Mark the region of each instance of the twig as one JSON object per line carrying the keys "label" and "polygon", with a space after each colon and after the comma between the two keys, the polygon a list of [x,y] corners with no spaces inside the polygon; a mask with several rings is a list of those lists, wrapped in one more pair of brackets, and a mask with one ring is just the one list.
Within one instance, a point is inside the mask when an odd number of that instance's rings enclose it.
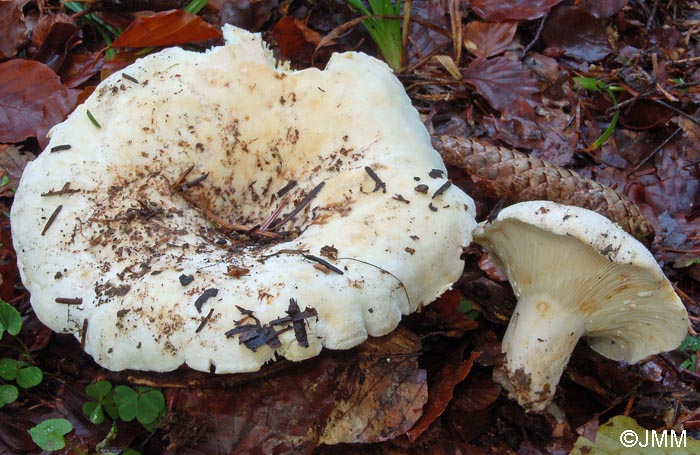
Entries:
{"label": "twig", "polygon": [[637,171],[654,156],[655,152],[656,153],[664,147],[677,135],[683,130],[679,127],[665,140],[658,146],[653,150],[638,164],[634,167],[631,173],[633,173]]}
{"label": "twig", "polygon": [[540,23],[534,37],[523,50],[521,57],[525,57],[527,53],[531,50],[534,45],[539,39],[543,30],[546,21],[548,17],[548,14],[545,14],[541,19]]}

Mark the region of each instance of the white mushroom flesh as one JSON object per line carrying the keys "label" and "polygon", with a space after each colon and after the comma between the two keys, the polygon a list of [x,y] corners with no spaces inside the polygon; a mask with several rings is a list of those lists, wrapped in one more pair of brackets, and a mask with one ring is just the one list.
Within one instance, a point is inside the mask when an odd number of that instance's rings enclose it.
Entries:
{"label": "white mushroom flesh", "polygon": [[584,209],[545,202],[529,202],[505,208],[493,223],[480,226],[475,234],[475,240],[485,246],[508,277],[518,301],[502,343],[502,350],[505,354],[505,375],[500,371],[494,375],[527,410],[541,411],[551,402],[561,375],[579,338],[584,336],[592,348],[608,358],[634,363],[652,354],[676,348],[684,338],[688,322],[685,309],[651,254],[633,238],[602,216]]}
{"label": "white mushroom flesh", "polygon": [[[21,275],[39,319],[55,331],[74,334],[98,363],[107,368],[170,371],[184,364],[198,370],[222,373],[255,371],[278,354],[294,361],[316,356],[322,348],[346,349],[395,329],[402,314],[409,314],[442,294],[462,274],[461,247],[469,243],[475,223],[472,199],[446,181],[446,171],[403,87],[384,63],[360,53],[334,54],[324,71],[313,68],[297,72],[276,68],[259,36],[228,26],[224,31],[228,44],[201,54],[174,48],[146,57],[103,81],[88,100],[50,134],[51,144],[25,171],[11,210],[13,236]],[[317,187],[318,193],[282,227],[267,231],[287,233],[277,240],[242,231],[235,237],[212,221],[255,227],[283,205],[276,222],[292,212]],[[318,315],[300,318],[308,347],[289,321],[269,324],[288,315],[291,299]],[[262,344],[251,350],[242,337],[261,335]],[[252,325],[249,332],[226,337],[226,331]],[[183,286],[178,277],[192,275],[193,280]]]}

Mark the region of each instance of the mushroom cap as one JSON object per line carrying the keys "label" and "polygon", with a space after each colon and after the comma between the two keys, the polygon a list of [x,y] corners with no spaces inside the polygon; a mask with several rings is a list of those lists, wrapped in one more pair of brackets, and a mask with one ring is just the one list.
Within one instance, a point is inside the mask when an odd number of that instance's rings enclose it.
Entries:
{"label": "mushroom cap", "polygon": [[[516,204],[503,209],[492,223],[479,225],[474,233],[475,241],[483,245],[494,256],[507,276],[519,300],[526,295],[546,294],[557,299],[565,310],[561,317],[579,318],[583,323],[583,334],[591,348],[604,356],[615,360],[635,363],[650,355],[677,348],[684,339],[688,325],[688,317],[685,308],[651,253],[639,242],[607,218],[587,209],[545,201],[530,201]],[[569,318],[569,323],[574,327],[575,321]]]}
{"label": "mushroom cap", "polygon": [[[395,329],[401,317],[433,301],[461,275],[461,247],[469,243],[475,223],[473,200],[446,181],[446,170],[404,88],[384,63],[361,53],[334,54],[324,71],[313,68],[297,71],[276,67],[260,36],[228,25],[223,31],[228,44],[200,53],[173,48],[146,57],[105,79],[65,122],[51,129],[49,146],[24,172],[10,215],[21,276],[39,319],[55,331],[74,334],[99,364],[111,370],[128,369],[170,371],[185,363],[194,369],[222,373],[255,371],[277,355],[296,361],[316,356],[322,348],[346,349]],[[282,208],[268,230],[281,235],[277,238],[217,227],[232,224],[255,226]],[[282,226],[274,226],[297,206],[301,210]]]}

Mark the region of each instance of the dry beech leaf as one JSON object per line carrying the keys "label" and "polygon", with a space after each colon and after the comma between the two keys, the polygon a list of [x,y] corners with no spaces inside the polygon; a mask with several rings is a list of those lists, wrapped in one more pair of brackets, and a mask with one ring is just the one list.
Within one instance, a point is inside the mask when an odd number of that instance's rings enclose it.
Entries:
{"label": "dry beech leaf", "polygon": [[221,37],[221,30],[207,23],[200,17],[181,10],[171,10],[154,14],[150,16],[137,17],[128,28],[113,42],[112,47],[116,48],[127,47],[160,47],[201,41]]}
{"label": "dry beech leaf", "polygon": [[476,91],[485,98],[494,109],[501,110],[512,109],[528,96],[539,91],[536,79],[531,71],[518,61],[512,61],[504,57],[495,57],[490,59],[476,58],[463,71],[463,81],[475,87]]}
{"label": "dry beech leaf", "polygon": [[351,351],[324,351],[316,358],[300,363],[280,363],[268,366],[256,374],[215,376],[190,371],[184,384],[182,374],[142,374],[140,383],[160,387],[177,387],[165,390],[173,423],[164,431],[171,444],[168,454],[194,453],[225,455],[259,453],[283,453],[310,454],[318,444],[370,442],[384,441],[405,433],[419,418],[428,395],[425,371],[418,367],[420,344],[418,337],[410,330],[401,327],[381,338],[371,338]]}
{"label": "dry beech leaf", "polygon": [[440,54],[442,55],[435,55],[433,58],[442,65],[455,80],[459,80],[462,78],[462,74],[452,58],[449,56]]}
{"label": "dry beech leaf", "polygon": [[550,48],[563,49],[566,56],[589,62],[600,60],[609,54],[611,50],[604,28],[590,13],[583,9],[575,6],[560,6],[552,11],[546,22],[542,35],[545,44]]}
{"label": "dry beech leaf", "polygon": [[421,416],[423,407],[428,397],[428,390],[425,371],[416,368],[420,344],[417,338],[411,331],[401,329],[397,335],[379,338],[375,344],[367,342],[362,346],[357,365],[347,371],[346,381],[339,383],[334,407],[328,419],[328,423],[322,433],[320,442],[327,444],[348,443],[369,443],[389,440],[407,432]]}
{"label": "dry beech leaf", "polygon": [[463,360],[464,350],[464,346],[460,349],[458,349],[446,360],[435,381],[430,387],[429,399],[424,412],[421,418],[407,434],[409,441],[414,442],[446,409],[452,398],[455,386],[465,379],[469,373],[474,362],[481,355],[477,352],[473,352],[468,359]]}
{"label": "dry beech leaf", "polygon": [[472,139],[452,136],[443,136],[433,139],[433,144],[447,164],[461,168],[477,182],[477,190],[482,181],[487,191],[482,197],[499,199],[504,198],[511,203],[532,200],[548,200],[581,207],[593,210],[604,215],[640,240],[651,240],[653,236],[653,228],[639,208],[624,196],[608,187],[592,180],[585,178],[573,171],[557,167],[546,161],[528,156],[519,152]]}
{"label": "dry beech leaf", "polygon": [[469,52],[477,57],[487,58],[497,55],[505,51],[509,47],[513,40],[517,27],[517,22],[511,21],[507,21],[499,23],[478,21],[472,21],[465,26],[463,33],[463,39],[465,47]]}
{"label": "dry beech leaf", "polygon": [[74,105],[74,96],[65,88],[56,74],[43,63],[19,59],[15,59],[0,64],[0,142],[21,142],[30,137],[36,137],[43,148],[48,142],[46,136],[49,129],[56,124],[64,120]]}
{"label": "dry beech leaf", "polygon": [[478,16],[487,21],[495,22],[499,22],[511,20],[515,21],[536,19],[548,13],[553,6],[561,2],[561,0],[503,0],[499,1],[487,0],[472,0],[471,7]]}

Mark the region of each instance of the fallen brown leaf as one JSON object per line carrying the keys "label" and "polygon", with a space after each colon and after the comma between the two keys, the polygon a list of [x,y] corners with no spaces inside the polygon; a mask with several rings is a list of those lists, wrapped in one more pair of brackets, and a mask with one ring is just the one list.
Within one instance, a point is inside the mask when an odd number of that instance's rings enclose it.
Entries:
{"label": "fallen brown leaf", "polygon": [[517,106],[525,103],[517,103],[530,95],[539,91],[539,87],[531,71],[518,61],[513,61],[503,57],[496,57],[488,59],[477,58],[468,65],[463,71],[463,81],[475,87],[476,91],[486,99],[492,107],[498,110],[512,110]]}
{"label": "fallen brown leaf", "polygon": [[472,21],[465,26],[463,34],[463,39],[466,49],[475,56],[485,58],[497,55],[505,51],[512,42],[517,28],[517,22],[509,21],[498,23],[478,21]]}
{"label": "fallen brown leaf", "polygon": [[196,42],[220,37],[221,33],[219,29],[207,23],[200,17],[182,10],[170,10],[136,18],[132,23],[112,44],[113,48],[132,47],[159,47]]}
{"label": "fallen brown leaf", "polygon": [[[324,351],[319,357],[302,363],[286,364],[286,368],[270,373],[247,375],[233,375],[237,381],[246,381],[233,385],[204,387],[179,387],[165,391],[174,421],[165,432],[172,445],[169,453],[199,453],[211,455],[226,455],[250,453],[311,453],[320,442],[327,444],[383,441],[405,433],[419,417],[428,395],[425,372],[418,368],[419,340],[410,330],[401,327],[387,336],[370,339],[353,350],[338,352]],[[225,381],[227,377],[215,377],[216,381]],[[147,382],[152,385],[167,385]],[[163,377],[173,378],[172,374]]]}
{"label": "fallen brown leaf", "polygon": [[513,20],[530,20],[539,18],[548,13],[549,9],[562,1],[560,0],[505,0],[501,1],[485,0],[472,0],[471,7],[478,16],[487,21],[498,22]]}
{"label": "fallen brown leaf", "polygon": [[14,57],[21,46],[27,38],[28,30],[23,11],[23,7],[30,0],[0,0],[0,59],[4,59]]}
{"label": "fallen brown leaf", "polygon": [[36,137],[43,148],[48,142],[46,134],[51,127],[64,120],[75,104],[75,99],[62,84],[58,76],[43,63],[20,59],[15,59],[0,64],[0,142],[20,142],[31,137]]}
{"label": "fallen brown leaf", "polygon": [[597,61],[608,55],[611,51],[604,28],[589,12],[582,8],[574,6],[559,6],[550,13],[542,33],[542,38],[549,48],[563,49],[566,56],[589,62]]}
{"label": "fallen brown leaf", "polygon": [[427,405],[422,416],[410,430],[407,434],[409,441],[413,442],[444,412],[452,398],[454,387],[466,378],[469,373],[474,362],[480,355],[478,352],[472,352],[468,359],[463,360],[465,345],[461,349],[457,349],[446,361],[439,373],[436,381],[431,386]]}

